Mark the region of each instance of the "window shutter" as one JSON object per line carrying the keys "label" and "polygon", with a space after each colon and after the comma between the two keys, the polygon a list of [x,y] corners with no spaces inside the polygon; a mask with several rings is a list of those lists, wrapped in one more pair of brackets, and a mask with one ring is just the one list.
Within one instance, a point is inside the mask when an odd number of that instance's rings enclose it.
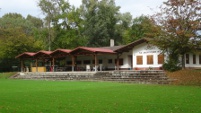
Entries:
{"label": "window shutter", "polygon": [[159,54],[158,57],[158,64],[163,64],[164,62],[164,55],[163,54]]}
{"label": "window shutter", "polygon": [[143,59],[142,58],[144,57],[140,56],[137,56],[137,63],[138,65],[142,65],[143,63]]}
{"label": "window shutter", "polygon": [[147,64],[153,64],[153,55],[147,55]]}

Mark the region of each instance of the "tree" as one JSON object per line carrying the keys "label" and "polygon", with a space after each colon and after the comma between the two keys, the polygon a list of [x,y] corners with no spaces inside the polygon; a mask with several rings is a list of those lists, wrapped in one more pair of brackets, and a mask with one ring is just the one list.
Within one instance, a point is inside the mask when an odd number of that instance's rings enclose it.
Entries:
{"label": "tree", "polygon": [[1,18],[0,19],[0,51],[0,65],[3,65],[4,69],[5,67],[7,71],[9,71],[12,65],[16,65],[17,60],[14,58],[18,55],[24,52],[31,51],[37,51],[41,49],[41,45],[40,40],[35,39],[34,34],[35,25],[30,21],[26,19],[19,14],[14,13],[10,13],[5,15]]}
{"label": "tree", "polygon": [[51,46],[53,49],[62,48],[73,48],[77,46],[79,46],[85,43],[84,40],[81,35],[80,30],[82,26],[81,23],[82,23],[81,20],[79,12],[79,10],[75,8],[76,7],[70,5],[67,1],[63,0],[40,0],[38,4],[45,16],[45,18],[46,28],[48,29],[48,33],[47,37],[49,45],[49,50],[51,50]]}
{"label": "tree", "polygon": [[26,20],[21,14],[13,13],[9,13],[4,15],[2,16],[4,17],[0,18],[0,23],[1,23],[0,27],[3,29],[12,28],[20,28],[18,27],[22,28],[23,32],[28,35],[32,34],[31,33],[33,24],[29,21]]}
{"label": "tree", "polygon": [[26,18],[26,20],[32,23],[34,27],[38,29],[43,28],[43,21],[39,18],[33,17],[35,16],[28,15]]}
{"label": "tree", "polygon": [[40,43],[39,45],[32,36],[26,36],[28,35],[24,33],[23,29],[19,28],[11,28],[7,29],[0,29],[1,34],[0,35],[0,65],[2,65],[5,70],[8,71],[12,68],[10,67],[14,65],[19,65],[18,60],[15,59],[16,56],[24,52],[31,51],[37,51],[41,49],[40,47]]}
{"label": "tree", "polygon": [[115,28],[118,21],[117,16],[119,13],[119,11],[120,7],[116,6],[114,0],[104,0],[100,1],[96,0],[83,0],[82,3],[81,7],[81,11],[82,17],[84,21],[84,25],[83,33],[88,39],[88,46],[108,46],[109,44],[109,40],[112,38],[118,41],[115,36],[116,36],[116,28]]}
{"label": "tree", "polygon": [[187,53],[197,49],[200,47],[201,41],[200,36],[197,35],[196,32],[201,26],[201,1],[197,0],[169,0],[163,4],[160,8],[160,12],[153,16],[153,19],[154,17],[156,23],[162,28],[162,32],[156,37],[155,37],[153,42],[159,47],[170,54],[170,60],[175,58],[171,58],[171,54],[173,56],[177,56],[181,55],[182,57],[182,68],[185,68],[185,59],[184,55]]}
{"label": "tree", "polygon": [[124,44],[128,44],[123,42],[125,42],[125,36],[124,38],[125,34],[124,32],[127,31],[129,31],[127,30],[131,27],[132,19],[132,15],[131,14],[127,12],[128,13],[125,13],[121,14],[121,13],[117,15],[118,22],[117,23],[115,28],[116,30],[115,29],[116,34],[115,32],[116,35],[115,36],[117,40],[117,43],[120,45],[124,43]]}
{"label": "tree", "polygon": [[133,21],[133,22],[130,28],[124,31],[124,35],[123,36],[124,40],[123,41],[125,44],[130,43],[137,40],[141,38],[149,37],[150,38],[155,36],[156,33],[160,31],[160,27],[156,25],[155,24],[152,20],[152,19],[147,16],[142,15],[142,16],[134,18]]}

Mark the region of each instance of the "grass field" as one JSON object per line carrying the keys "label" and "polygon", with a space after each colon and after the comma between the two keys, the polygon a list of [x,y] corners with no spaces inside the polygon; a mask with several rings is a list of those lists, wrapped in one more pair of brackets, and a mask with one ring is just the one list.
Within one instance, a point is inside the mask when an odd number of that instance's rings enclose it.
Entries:
{"label": "grass field", "polygon": [[29,80],[22,80],[2,79],[10,75],[0,74],[0,76],[5,76],[0,78],[0,113],[201,113],[201,87],[195,86],[186,86],[164,85],[153,85],[131,84],[123,83],[101,82],[95,82],[65,81],[51,81]]}

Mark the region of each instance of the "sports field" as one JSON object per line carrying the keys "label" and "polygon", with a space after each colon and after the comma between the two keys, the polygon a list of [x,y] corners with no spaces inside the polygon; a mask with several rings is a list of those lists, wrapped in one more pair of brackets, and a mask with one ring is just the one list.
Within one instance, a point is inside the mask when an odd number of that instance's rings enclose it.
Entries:
{"label": "sports field", "polygon": [[201,113],[201,87],[195,86],[185,86],[163,85],[151,85],[135,84],[104,82],[96,82],[66,81],[52,81],[30,80],[20,80],[4,79],[0,79],[0,113]]}

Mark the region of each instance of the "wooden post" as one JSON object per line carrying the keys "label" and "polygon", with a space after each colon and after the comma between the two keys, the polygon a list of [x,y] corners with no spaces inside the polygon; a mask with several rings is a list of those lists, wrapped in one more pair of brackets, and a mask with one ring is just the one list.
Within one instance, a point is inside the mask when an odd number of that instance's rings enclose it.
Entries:
{"label": "wooden post", "polygon": [[22,59],[21,60],[21,72],[24,72],[24,67],[23,63],[24,63]]}
{"label": "wooden post", "polygon": [[97,70],[97,54],[94,54],[94,63],[95,67],[94,65],[95,69],[95,73]]}
{"label": "wooden post", "polygon": [[38,59],[36,59],[36,72],[38,72]]}
{"label": "wooden post", "polygon": [[31,60],[30,67],[30,72],[32,72],[32,69],[33,65]]}
{"label": "wooden post", "polygon": [[75,56],[72,55],[72,71],[74,71],[75,61]]}
{"label": "wooden post", "polygon": [[54,72],[55,62],[55,58],[53,56],[52,61],[52,72]]}

